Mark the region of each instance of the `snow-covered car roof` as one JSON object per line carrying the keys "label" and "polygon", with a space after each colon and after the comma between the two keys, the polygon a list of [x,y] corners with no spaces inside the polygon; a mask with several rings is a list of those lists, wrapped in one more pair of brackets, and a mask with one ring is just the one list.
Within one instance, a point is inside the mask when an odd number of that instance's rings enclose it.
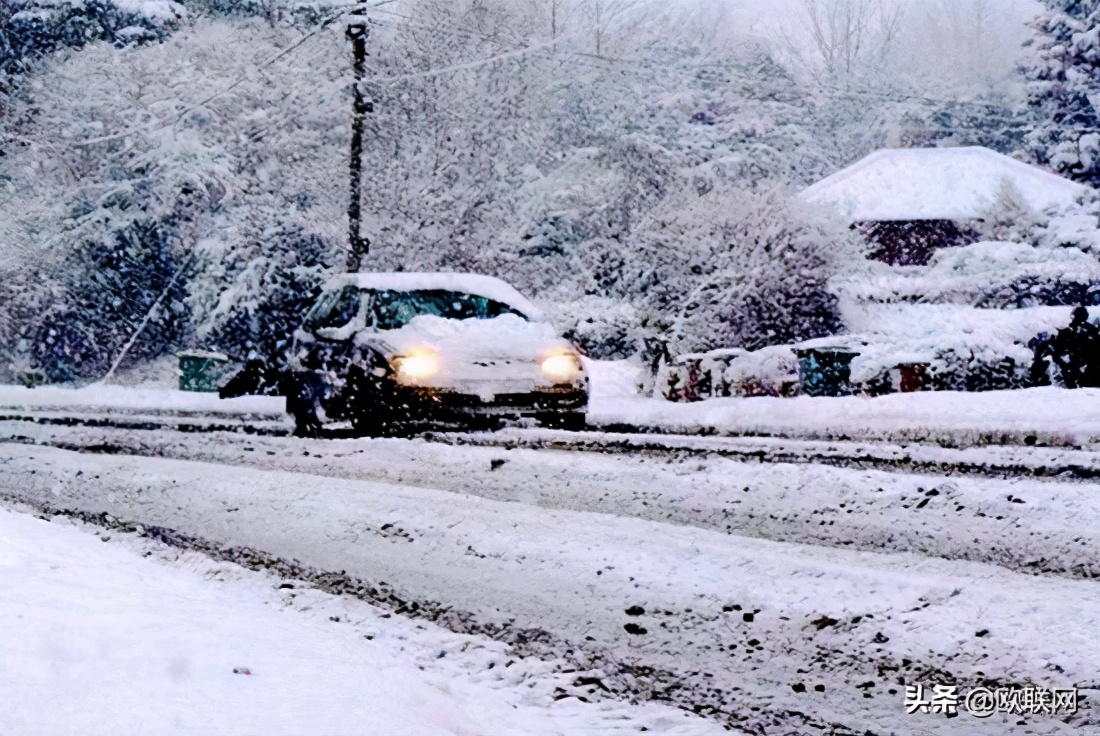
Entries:
{"label": "snow-covered car roof", "polygon": [[481,274],[446,272],[372,272],[368,273],[345,274],[333,277],[325,285],[326,290],[352,284],[362,289],[401,291],[443,290],[482,296],[503,303],[517,310],[530,319],[537,320],[541,318],[541,311],[513,287],[500,279]]}

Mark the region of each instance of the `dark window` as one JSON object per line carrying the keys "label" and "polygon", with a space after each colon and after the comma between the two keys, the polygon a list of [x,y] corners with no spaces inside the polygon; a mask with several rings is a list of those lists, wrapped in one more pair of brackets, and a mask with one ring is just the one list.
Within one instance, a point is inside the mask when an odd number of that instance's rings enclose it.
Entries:
{"label": "dark window", "polygon": [[371,314],[374,327],[383,330],[397,329],[406,325],[415,317],[427,315],[459,320],[472,319],[487,319],[507,314],[514,314],[526,319],[521,313],[505,304],[480,296],[445,290],[422,290],[402,292],[385,290],[371,292]]}
{"label": "dark window", "polygon": [[485,299],[486,307],[485,317],[492,318],[503,315],[508,314],[516,315],[526,320],[526,316],[517,310],[507,305],[497,301],[489,299]]}
{"label": "dark window", "polygon": [[344,327],[358,314],[361,301],[360,291],[356,287],[348,285],[339,290],[329,291],[322,294],[306,316],[305,325],[307,329],[315,331],[320,329]]}

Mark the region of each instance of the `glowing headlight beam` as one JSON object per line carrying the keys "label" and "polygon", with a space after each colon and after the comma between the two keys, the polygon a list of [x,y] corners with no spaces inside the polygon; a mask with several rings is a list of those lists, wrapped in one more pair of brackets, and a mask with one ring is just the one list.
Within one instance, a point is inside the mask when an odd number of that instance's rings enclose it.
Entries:
{"label": "glowing headlight beam", "polygon": [[406,383],[417,383],[429,379],[438,373],[441,366],[439,356],[435,352],[425,349],[415,349],[408,354],[394,359],[394,364],[399,380]]}
{"label": "glowing headlight beam", "polygon": [[579,360],[575,355],[568,353],[550,355],[542,361],[540,367],[543,375],[555,383],[570,383],[581,373],[581,366]]}

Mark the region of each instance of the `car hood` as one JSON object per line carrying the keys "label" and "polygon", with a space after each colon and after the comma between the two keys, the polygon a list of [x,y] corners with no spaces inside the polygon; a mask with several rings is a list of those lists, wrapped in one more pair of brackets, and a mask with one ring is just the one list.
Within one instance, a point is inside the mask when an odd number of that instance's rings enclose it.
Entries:
{"label": "car hood", "polygon": [[565,349],[574,350],[569,342],[558,336],[549,324],[528,321],[515,315],[509,314],[490,319],[451,320],[427,315],[414,318],[403,328],[375,333],[361,333],[360,340],[382,347],[389,357],[405,354],[417,348],[429,348],[439,353],[445,364],[469,363],[485,359],[536,362],[548,352]]}

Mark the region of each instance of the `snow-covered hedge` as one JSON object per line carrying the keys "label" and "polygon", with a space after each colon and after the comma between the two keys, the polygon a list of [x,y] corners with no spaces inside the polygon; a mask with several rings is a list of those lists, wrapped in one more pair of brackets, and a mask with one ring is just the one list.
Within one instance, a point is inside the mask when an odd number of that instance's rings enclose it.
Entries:
{"label": "snow-covered hedge", "polygon": [[797,357],[789,345],[778,345],[760,349],[739,357],[732,361],[724,376],[732,395],[745,396],[790,396],[797,392],[799,381]]}
{"label": "snow-covered hedge", "polygon": [[[1052,334],[1069,324],[1072,307],[1040,307],[1007,310],[974,308],[960,305],[940,304],[899,305],[866,306],[861,313],[846,311],[846,319],[865,344],[858,348],[860,354],[852,363],[851,381],[874,392],[880,389],[893,368],[904,363],[925,363],[929,365],[930,388],[938,390],[985,390],[1019,388],[1029,385],[1034,352],[1029,343],[1042,333]],[[1093,319],[1100,315],[1100,308],[1092,308]]]}
{"label": "snow-covered hedge", "polygon": [[927,267],[892,267],[879,263],[869,263],[863,273],[835,284],[847,295],[865,301],[890,302],[956,303],[990,307],[1013,307],[1076,304],[1091,298],[1100,304],[1100,290],[1089,288],[1100,285],[1100,260],[1078,249],[1045,247],[1039,248],[1024,243],[981,242],[966,246],[941,249],[935,253]]}

